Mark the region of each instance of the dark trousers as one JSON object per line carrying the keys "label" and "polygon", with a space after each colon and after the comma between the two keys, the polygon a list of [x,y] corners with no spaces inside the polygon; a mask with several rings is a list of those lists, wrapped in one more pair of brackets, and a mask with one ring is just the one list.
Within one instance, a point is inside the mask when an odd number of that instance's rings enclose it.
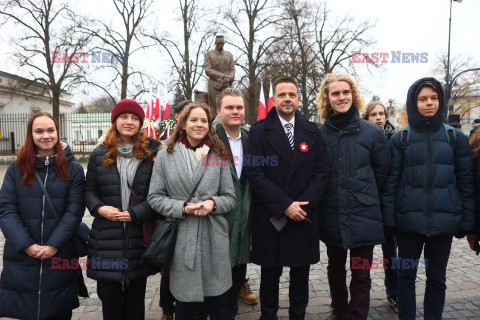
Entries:
{"label": "dark trousers", "polygon": [[368,265],[372,262],[374,246],[364,246],[350,249],[350,267],[352,275],[350,285],[350,302],[348,302],[348,291],[346,281],[346,270],[345,266],[347,257],[347,250],[336,246],[327,245],[328,265],[328,279],[332,301],[331,306],[335,315],[341,317],[349,316],[351,320],[363,319],[367,319],[369,309],[371,282],[369,267],[363,267],[364,261],[368,260]]}
{"label": "dark trousers", "polygon": [[47,318],[46,320],[70,320],[72,317],[72,311],[68,312],[64,314],[56,316],[51,318]]}
{"label": "dark trousers", "polygon": [[[445,302],[446,280],[446,270],[452,242],[452,235],[440,236],[432,236],[428,237],[423,235],[408,233],[399,233],[397,237],[398,241],[399,257],[399,319],[415,319],[416,315],[415,284],[417,269],[419,265],[426,268],[426,284],[424,300],[424,319],[441,319]],[[423,248],[425,261],[419,261]]]}
{"label": "dark trousers", "polygon": [[228,319],[228,311],[227,292],[219,296],[209,297],[205,297],[204,302],[186,302],[176,301],[175,312],[175,320],[194,320],[199,309],[207,308],[206,312],[210,313],[210,320],[223,320]]}
{"label": "dark trousers", "polygon": [[163,276],[161,277],[160,288],[160,295],[159,306],[166,312],[170,314],[174,314],[175,310],[175,299],[169,288],[169,276]]}
{"label": "dark trousers", "polygon": [[[239,294],[241,287],[245,281],[245,279],[247,268],[247,264],[242,264],[232,268],[232,286],[227,292],[227,298],[229,315],[228,319],[234,320],[237,314],[238,310],[238,300]],[[208,316],[208,309],[206,303],[199,303],[195,308],[195,320],[206,320]]]}
{"label": "dark trousers", "polygon": [[245,281],[247,266],[246,264],[241,264],[232,268],[232,287],[227,291],[227,295],[229,314],[229,319],[234,320],[238,311],[238,299],[241,287]]}
{"label": "dark trousers", "polygon": [[[309,295],[309,290],[308,286],[309,282],[309,275],[310,265],[297,267],[290,267],[289,308],[289,320],[303,320],[305,317],[306,307],[308,303]],[[283,267],[275,267],[271,268],[261,267],[260,301],[261,303],[261,320],[278,320],[277,313],[279,306],[279,282]]]}
{"label": "dark trousers", "polygon": [[387,295],[398,297],[398,269],[392,268],[392,263],[397,257],[397,242],[396,238],[394,234],[390,234],[386,232],[385,235],[385,242],[382,246],[383,258],[389,262],[385,264],[385,279],[384,281]]}
{"label": "dark trousers", "polygon": [[99,298],[102,302],[103,320],[143,320],[145,317],[145,307],[144,307],[146,283],[147,279],[139,279],[141,280],[132,281],[122,290],[122,283],[103,281],[97,281],[97,293]]}

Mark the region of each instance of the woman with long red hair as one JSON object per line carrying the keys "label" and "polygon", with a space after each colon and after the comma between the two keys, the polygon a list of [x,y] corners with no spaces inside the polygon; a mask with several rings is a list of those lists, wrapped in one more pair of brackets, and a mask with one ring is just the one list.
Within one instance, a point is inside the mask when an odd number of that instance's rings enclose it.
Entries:
{"label": "woman with long red hair", "polygon": [[157,272],[155,268],[143,263],[141,258],[148,240],[143,233],[142,223],[152,219],[154,212],[146,201],[154,161],[160,142],[149,138],[141,128],[145,117],[142,107],[135,100],[123,99],[114,106],[111,115],[111,125],[102,144],[95,149],[90,157],[86,178],[86,188],[85,199],[87,208],[94,217],[90,237],[88,254],[89,260],[87,276],[97,280],[97,293],[102,302],[103,320],[134,319],[144,319],[144,301],[147,277]]}
{"label": "woman with long red hair", "polygon": [[[17,156],[17,160],[10,165],[5,175],[0,194],[0,227],[6,239],[4,249],[4,262],[0,285],[0,317],[8,317],[22,319],[71,319],[73,309],[79,307],[78,292],[78,281],[81,274],[81,268],[66,269],[61,266],[78,264],[78,257],[73,238],[84,214],[84,170],[75,160],[72,152],[65,142],[59,142],[59,125],[55,118],[44,112],[37,112],[28,121],[26,139]],[[46,189],[48,196],[42,190],[41,184]]]}

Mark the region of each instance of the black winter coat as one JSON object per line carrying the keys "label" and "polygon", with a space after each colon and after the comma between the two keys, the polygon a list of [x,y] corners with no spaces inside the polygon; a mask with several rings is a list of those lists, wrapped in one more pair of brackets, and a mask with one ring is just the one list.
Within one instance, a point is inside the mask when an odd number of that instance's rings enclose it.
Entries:
{"label": "black winter coat", "polygon": [[[318,213],[317,208],[322,198],[328,179],[329,167],[321,135],[317,127],[306,119],[298,109],[295,114],[294,141],[294,150],[290,150],[288,140],[275,108],[272,108],[265,119],[257,122],[250,130],[246,158],[243,163],[247,168],[247,176],[253,193],[252,202],[253,213],[252,222],[252,262],[265,267],[288,266],[292,267],[301,266],[317,263],[320,257],[318,235]],[[298,222],[287,218],[287,223],[284,229],[279,232],[275,229],[270,220],[271,217],[281,217],[293,201],[309,201],[308,205],[301,207],[309,215],[310,223],[304,221]],[[306,149],[299,149],[302,145]]]}
{"label": "black winter coat", "polygon": [[379,126],[359,118],[358,111],[355,109],[355,114],[347,126],[342,130],[337,129],[327,116],[325,123],[320,129],[330,163],[331,171],[328,187],[319,208],[320,218],[320,239],[327,244],[349,249],[361,246],[372,246],[384,242],[383,225],[380,207],[380,198],[379,193],[385,184],[389,168],[390,156],[385,135]]}
{"label": "black winter coat", "polygon": [[[462,132],[456,130],[455,150],[451,147],[443,126],[443,122],[446,117],[447,109],[444,90],[440,82],[433,78],[423,78],[414,83],[409,89],[407,99],[407,111],[410,130],[410,136],[404,152],[401,146],[401,131],[394,134],[389,142],[392,158],[389,176],[382,197],[382,203],[385,225],[396,227],[397,231],[414,233],[431,236],[440,235],[456,235],[463,229],[469,231],[474,229],[475,218],[474,214],[475,206],[473,165],[472,156],[468,140]],[[426,118],[421,116],[418,111],[415,99],[415,94],[419,85],[425,81],[435,82],[441,91],[439,109],[434,117]]]}
{"label": "black winter coat", "polygon": [[137,195],[141,203],[137,202],[132,194],[130,197],[128,210],[133,221],[127,223],[112,221],[105,218],[98,214],[98,208],[105,205],[115,207],[122,211],[120,177],[115,161],[109,168],[103,164],[103,158],[105,154],[105,146],[101,145],[94,150],[90,157],[87,170],[85,192],[85,203],[91,214],[95,217],[92,226],[89,243],[88,256],[89,260],[88,265],[87,276],[96,280],[119,282],[125,285],[130,281],[141,279],[157,272],[155,268],[142,262],[141,258],[145,249],[142,245],[143,233],[142,226],[143,222],[150,220],[155,214],[146,200],[148,192],[153,165],[153,160],[156,156],[160,144],[157,140],[149,139],[149,147],[150,155],[144,158],[138,167],[131,187]]}
{"label": "black winter coat", "polygon": [[[72,239],[84,215],[84,170],[74,159],[73,154],[67,145],[64,151],[68,161],[68,170],[71,179],[68,184],[57,176],[55,169],[55,157],[45,157],[37,157],[35,166],[61,219],[59,223],[48,204],[37,181],[31,186],[20,186],[21,179],[16,163],[12,163],[6,172],[0,194],[0,226],[6,239],[3,257],[3,269],[0,282],[0,317],[9,317],[25,320],[50,318],[66,313],[79,306],[78,293],[78,280],[81,270],[78,265],[75,247]],[[59,250],[52,259],[42,260],[31,257],[25,253],[24,249],[32,244],[51,245]],[[52,261],[56,261],[52,267]]]}

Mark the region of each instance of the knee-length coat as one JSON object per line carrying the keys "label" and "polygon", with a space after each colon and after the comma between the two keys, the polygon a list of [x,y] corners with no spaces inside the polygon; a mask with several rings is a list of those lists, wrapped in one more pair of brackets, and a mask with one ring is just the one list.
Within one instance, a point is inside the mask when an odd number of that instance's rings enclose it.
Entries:
{"label": "knee-length coat", "polygon": [[[173,259],[170,266],[170,290],[176,299],[183,302],[201,302],[206,297],[223,295],[232,285],[229,249],[228,225],[224,215],[235,207],[236,199],[228,161],[223,165],[199,165],[192,178],[189,174],[184,159],[179,148],[186,148],[183,144],[177,142],[174,147],[174,153],[168,153],[166,148],[159,152],[154,166],[149,190],[148,201],[151,207],[160,214],[168,218],[179,219],[177,239]],[[199,186],[191,202],[196,203],[212,198],[216,205],[216,209],[207,215],[201,217],[182,213],[183,206],[200,178]],[[193,154],[192,149],[187,151]]]}
{"label": "knee-length coat", "polygon": [[[318,219],[317,207],[323,196],[328,181],[329,167],[320,131],[297,110],[295,114],[294,141],[294,150],[291,150],[287,137],[276,112],[276,108],[272,108],[265,119],[257,122],[250,130],[246,157],[244,161],[247,168],[247,174],[253,194],[252,205],[253,209],[252,226],[252,262],[265,267],[288,266],[303,266],[316,263],[320,260],[319,248]],[[286,225],[281,231],[277,231],[270,220],[271,217],[283,217],[285,211],[293,201],[309,201],[308,205],[302,207],[308,214],[311,223],[305,221],[299,222],[288,219]],[[307,147],[300,150],[300,146]]]}

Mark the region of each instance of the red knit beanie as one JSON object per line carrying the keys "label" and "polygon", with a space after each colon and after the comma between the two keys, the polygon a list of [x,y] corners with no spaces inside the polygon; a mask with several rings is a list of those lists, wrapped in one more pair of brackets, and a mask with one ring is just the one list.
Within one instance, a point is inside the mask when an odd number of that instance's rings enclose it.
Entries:
{"label": "red knit beanie", "polygon": [[116,104],[112,110],[111,115],[111,123],[113,123],[121,114],[128,113],[134,114],[139,117],[140,121],[140,126],[143,126],[145,115],[143,108],[135,101],[131,99],[123,99]]}

